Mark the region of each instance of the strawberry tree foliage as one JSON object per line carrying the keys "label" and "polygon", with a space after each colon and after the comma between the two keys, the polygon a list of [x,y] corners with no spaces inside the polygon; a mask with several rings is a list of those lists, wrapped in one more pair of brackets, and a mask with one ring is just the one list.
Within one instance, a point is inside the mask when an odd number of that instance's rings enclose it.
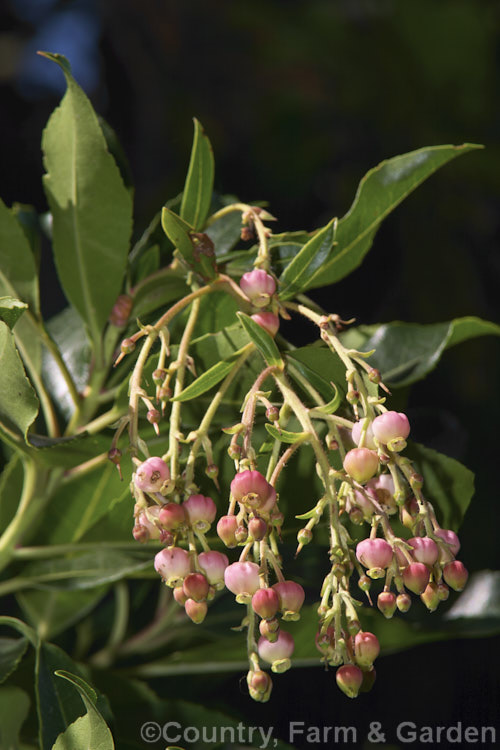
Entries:
{"label": "strawberry tree foliage", "polygon": [[[392,393],[428,375],[446,349],[473,337],[500,334],[499,326],[473,317],[426,325],[398,322],[367,326],[342,319],[342,311],[319,309],[306,292],[338,282],[361,264],[382,221],[404,198],[443,165],[478,148],[475,144],[432,146],[386,160],[365,174],[348,214],[308,231],[272,233],[274,218],[266,207],[214,193],[214,154],[201,125],[195,119],[192,151],[183,192],[162,206],[146,228],[133,227],[133,192],[123,179],[111,130],[98,118],[63,56],[44,53],[64,74],[68,90],[43,131],[44,185],[50,214],[39,220],[27,207],[0,205],[0,430],[3,464],[0,486],[0,593],[5,599],[0,646],[0,712],[4,742],[48,749],[115,746],[141,747],[138,729],[127,718],[129,701],[166,716],[189,716],[190,724],[229,724],[229,717],[154,693],[149,681],[169,675],[234,670],[244,673],[249,696],[259,702],[272,700],[272,686],[292,666],[324,664],[348,697],[373,687],[378,652],[444,636],[444,619],[432,630],[418,630],[402,616],[411,607],[432,610],[466,586],[467,571],[460,558],[457,531],[473,494],[473,475],[461,463],[411,440],[412,426],[405,413],[391,406]],[[39,304],[39,230],[48,226],[59,279],[68,303],[64,311],[45,322]],[[314,343],[296,348],[279,332],[282,320],[308,319]]]}

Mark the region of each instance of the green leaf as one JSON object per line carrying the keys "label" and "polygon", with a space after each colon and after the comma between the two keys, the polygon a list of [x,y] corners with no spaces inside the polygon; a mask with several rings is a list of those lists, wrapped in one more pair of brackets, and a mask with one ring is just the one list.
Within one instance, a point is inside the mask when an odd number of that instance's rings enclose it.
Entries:
{"label": "green leaf", "polygon": [[274,425],[265,422],[265,428],[272,437],[285,443],[292,444],[303,442],[309,438],[309,434],[305,432],[293,432],[282,429],[279,429]]}
{"label": "green leaf", "polygon": [[19,687],[13,686],[4,686],[0,688],[0,747],[4,750],[18,750],[21,746],[19,742],[19,735],[23,724],[28,716],[30,705],[30,699],[27,693]]}
{"label": "green leaf", "polygon": [[101,434],[90,434],[84,432],[64,438],[49,438],[45,436],[32,433],[29,436],[29,445],[37,449],[36,458],[45,465],[51,467],[72,468],[99,455],[108,451],[110,442],[109,435]]}
{"label": "green leaf", "polygon": [[126,265],[132,225],[132,203],[130,194],[123,182],[115,162],[109,151],[96,115],[88,98],[72,77],[67,59],[60,55],[42,53],[60,66],[66,79],[67,91],[59,107],[53,112],[44,131],[42,142],[46,172],[44,185],[53,218],[53,242],[56,265],[61,283],[68,298],[86,323],[96,351],[100,346],[100,336],[113,305],[120,292]]}
{"label": "green leaf", "polygon": [[[333,406],[338,398],[342,401],[346,392],[345,369],[340,360],[330,350],[323,346],[307,346],[296,349],[286,354],[287,362],[295,367],[299,372],[319,393],[323,398],[328,400],[328,404],[332,405],[332,387],[337,390],[333,399]],[[289,374],[302,387],[300,379],[295,377],[292,369]]]}
{"label": "green leaf", "polygon": [[426,376],[437,364],[445,350],[469,339],[485,335],[500,335],[500,326],[475,317],[464,317],[448,322],[423,325],[409,323],[395,322],[381,325],[363,326],[351,330],[342,335],[342,344],[368,351],[375,348],[375,352],[370,358],[370,364],[381,371],[383,380],[388,386],[397,387],[411,384]]}
{"label": "green leaf", "polygon": [[208,214],[212,196],[214,176],[214,160],[212,148],[210,142],[198,120],[194,117],[194,136],[189,167],[183,193],[180,216],[185,220],[198,232],[202,229]]}
{"label": "green leaf", "polygon": [[0,637],[0,683],[5,681],[10,674],[14,672],[25,653],[28,645],[28,640],[24,637],[15,639]]}
{"label": "green leaf", "polygon": [[[95,469],[61,485],[54,493],[50,500],[45,517],[41,521],[37,530],[37,539],[39,544],[65,544],[78,542],[89,529],[109,514],[121,499],[131,495],[127,481],[121,481],[116,467],[109,461]],[[122,461],[125,476],[131,476],[132,470],[129,460],[125,455]],[[109,440],[100,435],[101,453],[105,445],[109,445]],[[130,499],[130,523],[132,523],[133,503]],[[70,495],[71,503],[67,502]]]}
{"label": "green leaf", "polygon": [[6,323],[10,329],[12,329],[22,314],[28,309],[28,305],[15,298],[9,296],[0,297],[0,320]]}
{"label": "green leaf", "polygon": [[0,359],[2,366],[0,372],[0,427],[10,435],[22,436],[26,440],[28,430],[38,414],[39,403],[35,393],[26,376],[22,362],[15,345],[13,334],[4,322],[0,322]]}
{"label": "green leaf", "polygon": [[10,627],[17,631],[35,647],[38,645],[38,637],[35,631],[27,624],[17,618],[6,616],[0,616],[0,626],[5,626]]}
{"label": "green leaf", "polygon": [[309,287],[309,282],[323,265],[329,256],[334,245],[334,240],[337,223],[337,219],[332,219],[325,227],[317,231],[285,268],[280,278],[280,299],[285,300],[292,298]]}
{"label": "green leaf", "polygon": [[57,739],[52,750],[108,750],[113,750],[114,744],[111,733],[102,716],[96,707],[96,695],[94,690],[83,680],[77,676],[63,670],[56,670],[55,675],[66,680],[76,688],[85,705],[87,712],[85,716],[79,718],[69,726]]}
{"label": "green leaf", "polygon": [[244,313],[238,312],[238,317],[250,339],[262,355],[267,363],[269,367],[277,367],[282,370],[284,369],[284,363],[277,347],[273,339],[268,332],[264,330],[261,326]]}
{"label": "green leaf", "polygon": [[[87,383],[90,369],[91,351],[82,320],[74,308],[69,306],[50,319],[46,325],[47,331],[57,346],[66,365],[72,377],[78,392],[83,392]],[[42,363],[42,370],[43,380],[50,394],[65,418],[69,420],[73,413],[75,407],[70,395],[65,381],[56,362],[48,350],[44,349]]]}
{"label": "green leaf", "polygon": [[53,745],[59,735],[74,721],[83,713],[83,706],[79,694],[65,681],[57,677],[55,673],[59,670],[64,670],[83,679],[81,671],[69,656],[61,649],[53,644],[47,643],[41,643],[37,649],[35,669],[35,685],[39,726],[39,737],[41,750],[52,750]]}
{"label": "green leaf", "polygon": [[202,235],[198,237],[190,224],[176,214],[166,206],[162,210],[162,216],[161,220],[163,229],[168,237],[178,250],[188,267],[206,279],[212,279],[216,277],[217,273],[215,266],[215,254],[209,237]]}
{"label": "green leaf", "polygon": [[243,354],[245,347],[236,352],[227,360],[220,361],[207,370],[188,386],[177,396],[170,400],[183,402],[193,399],[206,392],[226,377],[230,373],[239,357]]}
{"label": "green leaf", "polygon": [[2,261],[0,267],[0,296],[9,296],[19,299],[28,304],[35,315],[39,313],[39,296],[36,264],[28,241],[19,223],[0,198],[0,246],[2,250]]}
{"label": "green leaf", "polygon": [[77,591],[45,591],[31,590],[18,592],[16,596],[17,601],[29,623],[35,628],[40,640],[49,640],[73,625],[87,615],[97,605],[109,588],[104,585],[96,588]]}
{"label": "green leaf", "polygon": [[88,552],[80,553],[69,559],[65,558],[56,558],[29,563],[22,571],[22,579],[31,583],[34,587],[47,590],[67,590],[92,588],[119,580],[123,578],[152,568],[152,556],[145,551],[138,552],[133,555],[104,547],[92,553]]}
{"label": "green leaf", "polygon": [[443,528],[448,529],[458,530],[474,493],[474,474],[468,469],[456,460],[420,444],[409,441],[404,455],[415,462],[417,470],[424,478],[424,495],[432,504],[436,511],[438,520]]}
{"label": "green leaf", "polygon": [[377,230],[384,218],[403,200],[426,179],[445,164],[456,157],[482,147],[475,144],[464,144],[460,146],[447,145],[424,148],[383,161],[376,167],[370,170],[360,182],[353,204],[346,215],[339,220],[336,235],[336,245],[325,262],[308,281],[307,288],[322,287],[338,281],[355,269],[369,250]]}

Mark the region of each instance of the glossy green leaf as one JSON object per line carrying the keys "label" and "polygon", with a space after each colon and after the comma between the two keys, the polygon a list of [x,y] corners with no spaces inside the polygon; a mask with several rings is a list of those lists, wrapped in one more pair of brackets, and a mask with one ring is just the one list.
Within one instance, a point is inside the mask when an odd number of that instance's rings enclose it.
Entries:
{"label": "glossy green leaf", "polygon": [[120,292],[126,265],[132,226],[132,200],[114,160],[109,152],[97,117],[88,98],[72,77],[67,59],[60,55],[42,53],[60,66],[66,79],[67,91],[60,105],[52,114],[43,134],[42,144],[46,171],[44,185],[53,218],[53,245],[56,264],[61,283],[68,298],[86,323],[95,348],[100,347],[100,335],[115,301]]}
{"label": "glossy green leaf", "polygon": [[383,161],[376,167],[370,170],[360,182],[353,204],[346,215],[339,220],[336,235],[337,244],[326,261],[308,281],[307,288],[316,288],[337,282],[356,268],[370,248],[378,227],[387,215],[403,200],[426,179],[452,159],[481,147],[474,144],[464,144],[460,146],[447,145],[424,148]]}
{"label": "glossy green leaf", "polygon": [[28,645],[28,641],[25,637],[17,638],[10,638],[0,637],[0,683],[4,682],[7,678],[17,667],[24,655]]}
{"label": "glossy green leaf", "polygon": [[472,338],[487,335],[500,335],[500,326],[496,324],[473,317],[464,317],[448,322],[423,325],[398,322],[354,328],[342,335],[343,344],[367,351],[375,349],[374,353],[370,358],[370,364],[381,371],[384,382],[391,387],[396,387],[408,385],[426,376],[436,365],[446,349]]}
{"label": "glossy green leaf", "polygon": [[168,237],[177,249],[189,268],[207,279],[212,279],[216,277],[217,273],[215,265],[215,254],[212,248],[205,241],[198,242],[192,226],[166,206],[162,209],[162,215],[161,220],[163,229]]}
{"label": "glossy green leaf", "polygon": [[167,276],[163,269],[149,276],[138,284],[134,291],[134,299],[131,318],[135,317],[141,320],[146,316],[157,310],[161,311],[167,306],[179,299],[190,291],[189,287],[185,284],[185,279],[174,275]]}
{"label": "glossy green leaf", "polygon": [[22,362],[16,347],[13,334],[5,323],[0,321],[0,360],[2,364],[0,372],[0,428],[9,435],[26,438],[28,430],[37,416],[39,406],[36,394],[26,376]]}
{"label": "glossy green leaf", "polygon": [[0,246],[2,250],[2,255],[0,267],[0,296],[10,296],[21,300],[29,305],[33,313],[37,314],[39,310],[39,300],[36,264],[28,241],[19,223],[0,198]]}
{"label": "glossy green leaf", "polygon": [[262,355],[269,366],[284,369],[284,363],[277,347],[273,339],[267,331],[266,331],[257,323],[248,316],[241,312],[238,312],[237,315],[244,329],[253,343]]}
{"label": "glossy green leaf", "polygon": [[[47,332],[56,344],[67,367],[72,377],[78,392],[83,392],[87,383],[90,368],[91,352],[84,326],[80,317],[74,308],[67,307],[48,321],[46,325]],[[42,362],[42,370],[43,380],[53,400],[65,418],[69,420],[74,411],[75,407],[57,363],[48,350],[44,348]]]}
{"label": "glossy green leaf", "polygon": [[474,493],[474,474],[468,469],[456,460],[420,444],[409,441],[404,455],[414,461],[418,471],[424,477],[424,495],[432,504],[436,511],[438,520],[443,528],[448,529],[458,530]]}
{"label": "glossy green leaf", "polygon": [[[124,497],[131,497],[127,481],[121,481],[117,468],[108,460],[106,463],[87,473],[61,485],[54,493],[50,500],[46,517],[42,519],[37,532],[38,543],[47,544],[77,543],[92,526],[113,510],[114,506]],[[132,469],[129,457],[124,456],[122,462],[125,476],[131,477]],[[106,437],[100,436],[101,447],[107,450],[104,445],[109,442]],[[130,521],[132,523],[133,503],[130,498]],[[71,502],[67,501],[71,496]]]}
{"label": "glossy green leaf", "polygon": [[46,591],[30,590],[17,592],[16,598],[25,618],[34,628],[41,640],[51,640],[57,635],[78,622],[92,610],[107,592],[108,587],[104,585],[96,588],[74,591]]}
{"label": "glossy green leaf", "polygon": [[29,436],[29,445],[37,449],[36,459],[48,467],[57,467],[72,468],[99,455],[108,451],[110,442],[109,434],[90,434],[83,432],[77,435],[65,438],[49,438],[45,436],[32,433]]}
{"label": "glossy green leaf", "polygon": [[85,716],[80,717],[66,728],[63,734],[59,735],[52,749],[53,750],[113,750],[114,744],[111,733],[102,716],[96,707],[96,695],[94,690],[81,678],[64,670],[56,670],[56,676],[66,680],[76,688],[85,706],[87,712]]}
{"label": "glossy green leaf", "polygon": [[[333,401],[342,400],[347,390],[345,376],[345,369],[339,358],[334,355],[329,349],[323,346],[308,346],[296,349],[286,354],[287,362],[297,369],[302,377],[310,383],[330,405],[332,400],[332,382],[336,391]],[[290,371],[290,377],[296,380],[300,385],[302,381],[294,376],[293,367]]]}
{"label": "glossy green leaf", "polygon": [[152,556],[144,550],[139,551],[133,555],[104,547],[92,553],[88,552],[77,554],[71,558],[56,558],[29,563],[22,571],[22,579],[40,589],[57,590],[87,589],[113,582],[151,568],[152,564]]}
{"label": "glossy green leaf", "polygon": [[20,744],[19,737],[22,726],[28,716],[31,702],[28,694],[23,690],[16,686],[2,686],[0,689],[0,747],[4,750],[17,750],[25,746]]}
{"label": "glossy green leaf", "polygon": [[334,240],[338,219],[334,219],[314,234],[285,268],[280,278],[280,299],[285,300],[292,298],[309,287],[309,283],[316,273],[325,263],[335,245]]}
{"label": "glossy green leaf", "polygon": [[7,324],[11,330],[23,313],[28,309],[28,305],[15,298],[9,296],[0,297],[0,320]]}
{"label": "glossy green leaf", "polygon": [[[242,222],[240,211],[231,211],[218,219],[205,228],[205,232],[213,242],[216,256],[219,262],[224,262],[240,239]],[[239,202],[235,196],[224,196],[219,200],[221,208],[233,203]]]}
{"label": "glossy green leaf", "polygon": [[285,443],[292,444],[303,442],[308,439],[309,435],[305,432],[293,432],[282,429],[278,429],[274,424],[265,423],[265,428],[270,435],[277,440]]}
{"label": "glossy green leaf", "polygon": [[183,193],[180,215],[198,232],[202,229],[208,214],[212,197],[214,174],[214,160],[212,148],[210,142],[198,120],[194,118],[194,136],[189,167]]}
{"label": "glossy green leaf", "polygon": [[83,713],[84,707],[78,692],[66,681],[59,678],[55,673],[60,669],[84,679],[81,671],[70,657],[60,648],[53,644],[42,642],[37,650],[35,669],[35,686],[39,727],[39,738],[41,750],[52,750],[54,742],[61,733]]}
{"label": "glossy green leaf", "polygon": [[193,399],[206,392],[225,378],[230,373],[239,357],[243,354],[244,349],[241,349],[236,352],[227,360],[220,361],[207,370],[188,386],[177,396],[170,400],[183,402]]}

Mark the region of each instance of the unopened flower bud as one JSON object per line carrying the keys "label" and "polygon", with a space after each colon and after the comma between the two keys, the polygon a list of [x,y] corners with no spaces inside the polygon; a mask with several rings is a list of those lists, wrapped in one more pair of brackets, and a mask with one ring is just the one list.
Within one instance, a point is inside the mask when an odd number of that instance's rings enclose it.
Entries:
{"label": "unopened flower bud", "polygon": [[380,645],[376,636],[370,632],[359,632],[355,635],[354,642],[354,652],[356,661],[359,666],[365,668],[370,668],[380,652]]}
{"label": "unopened flower bud", "polygon": [[235,534],[236,530],[238,527],[238,521],[236,516],[225,515],[220,518],[217,524],[217,534],[223,542],[228,548],[233,548],[237,546],[237,540]]}
{"label": "unopened flower bud", "polygon": [[151,457],[141,464],[136,470],[134,477],[135,486],[139,489],[148,492],[159,492],[164,482],[170,478],[170,473],[167,464],[159,457]]}
{"label": "unopened flower bud", "polygon": [[294,639],[287,631],[280,630],[276,642],[270,643],[267,638],[261,637],[258,642],[258,651],[260,658],[272,664],[273,671],[278,672],[285,672],[290,666],[290,658],[294,649]]}
{"label": "unopened flower bud", "polygon": [[353,698],[357,697],[363,681],[363,675],[362,671],[357,665],[347,664],[338,668],[336,674],[336,681],[338,686],[348,697]]}
{"label": "unopened flower bud", "polygon": [[416,561],[424,564],[430,566],[434,565],[438,558],[438,548],[435,542],[431,539],[427,537],[415,537],[408,540],[408,544],[413,548],[412,556]]}
{"label": "unopened flower bud", "polygon": [[276,422],[279,418],[279,410],[276,406],[272,406],[266,409],[266,419],[271,422]]}
{"label": "unopened flower bud", "polygon": [[455,560],[445,565],[443,571],[443,576],[449,587],[456,591],[462,591],[466,584],[468,577],[468,572],[462,562]]}
{"label": "unopened flower bud", "polygon": [[313,537],[312,531],[307,528],[302,528],[297,534],[297,539],[300,545],[306,545],[310,543]]}
{"label": "unopened flower bud", "polygon": [[153,371],[152,377],[153,381],[156,386],[161,386],[163,383],[167,375],[167,371],[165,369],[159,368]]}
{"label": "unopened flower bud", "polygon": [[346,472],[356,481],[362,484],[372,478],[377,471],[379,463],[377,454],[373,451],[366,448],[356,448],[348,452],[344,459],[343,465]]}
{"label": "unopened flower bud", "polygon": [[436,584],[430,581],[420,596],[421,600],[430,612],[436,611],[440,601],[439,595],[438,588]]}
{"label": "unopened flower bud", "polygon": [[389,442],[394,441],[398,438],[406,439],[410,432],[410,426],[407,415],[393,411],[388,411],[373,419],[372,426],[374,436],[380,443],[387,445]]}
{"label": "unopened flower bud", "polygon": [[191,495],[188,499],[184,501],[183,506],[189,522],[193,529],[203,532],[209,531],[208,530],[215,519],[217,509],[213,500],[209,497],[199,494],[195,495]]}
{"label": "unopened flower bud", "polygon": [[161,416],[160,412],[156,409],[149,409],[146,416],[147,417],[147,421],[151,424],[156,424],[160,421],[161,417]]}
{"label": "unopened flower bud", "polygon": [[183,589],[186,597],[192,599],[197,602],[205,601],[208,593],[209,584],[205,576],[199,573],[191,573],[183,580]]}
{"label": "unopened flower bud", "polygon": [[437,529],[434,534],[445,542],[445,545],[440,545],[440,561],[447,562],[457,555],[460,549],[460,542],[456,533],[451,530]]}
{"label": "unopened flower bud", "polygon": [[400,612],[405,613],[410,609],[412,601],[410,595],[406,593],[398,594],[396,601],[397,607]]}
{"label": "unopened flower bud", "polygon": [[224,583],[224,573],[229,564],[227,556],[220,552],[212,550],[198,554],[198,562],[200,567],[206,576],[209,583],[217,587]]}
{"label": "unopened flower bud", "polygon": [[381,382],[381,374],[379,370],[374,368],[371,368],[368,372],[368,377],[369,381],[373,383],[378,384]]}
{"label": "unopened flower bud", "polygon": [[139,523],[136,523],[133,528],[132,531],[133,538],[140,543],[146,543],[150,538],[150,534],[148,529],[144,526]]}
{"label": "unopened flower bud", "polygon": [[356,550],[356,556],[359,561],[365,567],[370,569],[377,568],[384,569],[388,567],[392,561],[393,557],[393,551],[391,545],[385,540],[378,537],[373,539],[366,539],[358,543]]}
{"label": "unopened flower bud", "polygon": [[384,616],[388,619],[392,618],[397,606],[396,601],[396,596],[391,592],[387,591],[383,591],[378,595],[377,602],[377,606]]}
{"label": "unopened flower bud", "polygon": [[129,354],[133,352],[135,350],[136,346],[135,342],[130,338],[125,338],[121,343],[120,350],[122,354]]}
{"label": "unopened flower bud", "polygon": [[403,579],[405,587],[407,588],[415,594],[419,595],[423,593],[429,581],[430,575],[429,570],[425,564],[419,562],[415,562],[408,565],[403,572]]}
{"label": "unopened flower bud", "polygon": [[358,582],[358,587],[364,592],[368,592],[371,586],[371,580],[365,575],[361,575]]}
{"label": "unopened flower bud", "polygon": [[257,564],[250,562],[235,562],[227,567],[224,574],[225,585],[232,593],[236,595],[238,603],[246,603],[250,602],[253,595],[260,587],[259,568]]}
{"label": "unopened flower bud", "polygon": [[261,588],[255,592],[252,598],[252,607],[255,613],[264,619],[269,619],[274,618],[279,608],[279,596],[273,588]]}
{"label": "unopened flower bud", "polygon": [[449,597],[449,590],[448,586],[444,583],[440,582],[437,587],[437,591],[438,595],[440,601],[446,601]]}
{"label": "unopened flower bud", "polygon": [[262,328],[272,337],[274,338],[279,328],[279,320],[278,316],[273,313],[269,312],[260,312],[262,313],[257,313],[251,316],[251,319],[254,321]]}
{"label": "unopened flower bud", "polygon": [[275,617],[270,619],[262,619],[259,624],[259,628],[260,634],[270,642],[274,642],[278,639],[279,625],[279,620]]}
{"label": "unopened flower bud", "polygon": [[240,287],[244,293],[251,301],[255,307],[265,307],[269,302],[270,298],[274,293],[276,289],[276,285],[273,277],[263,270],[256,269],[252,271],[245,273],[240,280]]}
{"label": "unopened flower bud", "polygon": [[173,589],[173,596],[175,600],[180,606],[184,606],[188,598],[185,593],[183,587],[184,586],[178,586]]}
{"label": "unopened flower bud", "polygon": [[268,702],[272,688],[272,681],[270,676],[266,673],[260,670],[249,671],[247,675],[247,682],[249,689],[250,696],[258,702]]}
{"label": "unopened flower bud", "polygon": [[213,464],[208,464],[205,470],[205,474],[211,479],[215,479],[217,478],[219,473],[219,469],[217,465]]}
{"label": "unopened flower bud", "polygon": [[265,537],[267,532],[268,526],[266,522],[261,518],[256,518],[256,517],[249,520],[248,525],[248,533],[254,541],[262,541]]}
{"label": "unopened flower bud", "polygon": [[116,448],[111,448],[108,452],[108,459],[113,463],[118,466],[120,462],[122,456],[122,452],[120,449]]}
{"label": "unopened flower bud", "polygon": [[190,560],[187,551],[181,548],[175,547],[163,549],[155,555],[154,566],[156,570],[166,582],[168,586],[173,587],[180,585],[183,581],[190,571]]}
{"label": "unopened flower bud", "polygon": [[159,510],[159,522],[162,527],[170,531],[174,531],[186,526],[186,514],[183,506],[173,501],[162,506]]}
{"label": "unopened flower bud", "polygon": [[275,590],[279,598],[279,608],[283,615],[283,620],[295,620],[299,619],[299,612],[305,600],[305,593],[303,587],[299,584],[293,581],[281,581],[274,584],[272,588]]}
{"label": "unopened flower bud", "polygon": [[234,498],[241,504],[243,504],[250,508],[258,510],[267,505],[268,499],[274,504],[276,497],[276,493],[273,487],[267,481],[261,473],[257,471],[246,470],[237,474],[231,482],[231,492]]}
{"label": "unopened flower bud", "polygon": [[191,620],[196,624],[201,624],[204,620],[206,616],[208,608],[206,602],[198,602],[192,599],[187,599],[185,603],[185,609],[186,613]]}

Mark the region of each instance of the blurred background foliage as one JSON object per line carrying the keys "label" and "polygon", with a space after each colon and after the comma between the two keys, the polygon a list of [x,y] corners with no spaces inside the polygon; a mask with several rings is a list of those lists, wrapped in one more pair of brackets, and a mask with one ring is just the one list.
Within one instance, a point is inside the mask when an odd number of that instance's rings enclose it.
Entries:
{"label": "blurred background foliage", "polygon": [[[362,174],[383,159],[430,144],[480,142],[487,148],[453,162],[430,180],[396,211],[381,229],[363,266],[336,287],[315,292],[315,299],[344,318],[355,315],[361,324],[398,319],[426,323],[472,314],[498,322],[499,250],[500,5],[494,0],[405,0],[254,0],[250,2],[191,0],[6,0],[0,13],[0,194],[8,204],[18,201],[46,210],[41,184],[40,132],[64,90],[63,76],[55,66],[35,55],[37,48],[62,53],[70,59],[75,77],[116,132],[129,159],[136,197],[136,234],[142,230],[158,207],[182,189],[192,135],[192,116],[201,120],[212,142],[216,158],[216,188],[248,200],[266,200],[279,220],[275,231],[315,228],[347,212]],[[265,716],[270,723],[281,705],[283,727],[290,718],[323,724],[333,723],[341,706],[343,724],[380,720],[395,724],[388,698],[395,690],[403,696],[394,700],[406,719],[422,724],[469,720],[476,725],[493,722],[500,699],[495,656],[500,655],[497,639],[428,645],[381,661],[377,689],[355,706],[337,692],[331,675],[307,669],[276,681],[274,700],[266,707],[249,706],[234,677],[223,678],[220,695],[254,722]],[[499,567],[497,426],[500,415],[497,387],[500,377],[498,342],[485,337],[447,352],[438,370],[411,391],[409,409],[416,438],[464,462],[477,473],[477,492],[462,532],[463,559],[471,571]],[[48,252],[42,248],[42,309],[49,315],[64,307]],[[211,678],[178,681],[180,693],[207,701]],[[304,343],[311,332],[296,325],[288,333],[295,343]]]}

